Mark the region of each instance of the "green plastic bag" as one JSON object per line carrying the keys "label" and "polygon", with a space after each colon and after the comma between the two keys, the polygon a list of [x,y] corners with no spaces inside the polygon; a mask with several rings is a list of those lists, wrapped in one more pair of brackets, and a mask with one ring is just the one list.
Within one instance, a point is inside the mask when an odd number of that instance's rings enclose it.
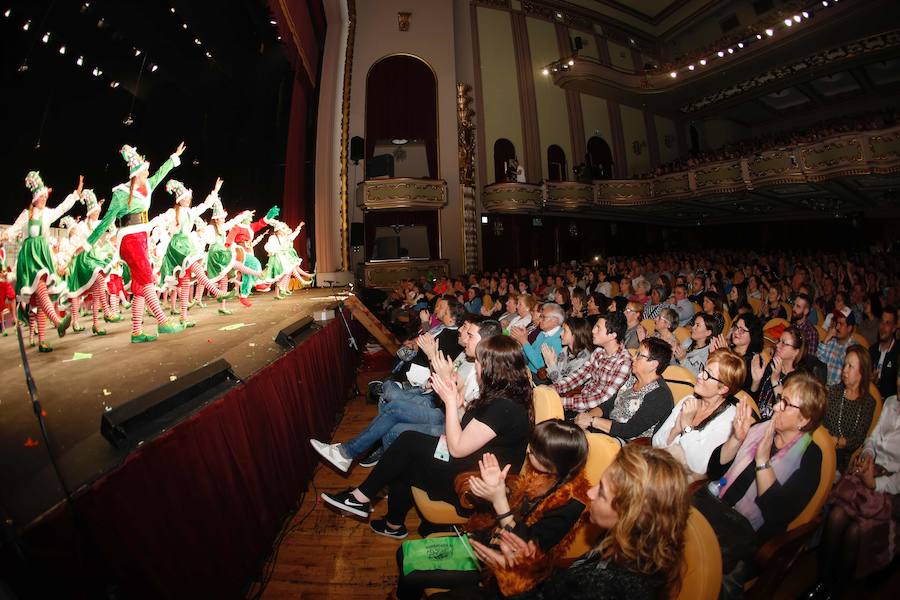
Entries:
{"label": "green plastic bag", "polygon": [[436,570],[459,571],[473,571],[478,570],[478,565],[473,557],[471,547],[467,546],[468,542],[457,536],[449,536],[437,538],[428,538],[406,541],[402,543],[403,565],[403,574],[407,575],[414,571],[429,571]]}

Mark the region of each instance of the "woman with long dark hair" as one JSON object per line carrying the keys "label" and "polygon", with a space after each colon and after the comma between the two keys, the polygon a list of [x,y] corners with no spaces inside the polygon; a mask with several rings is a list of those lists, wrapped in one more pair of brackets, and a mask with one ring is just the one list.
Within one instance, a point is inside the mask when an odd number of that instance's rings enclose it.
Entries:
{"label": "woman with long dark hair", "polygon": [[386,452],[370,475],[359,487],[332,494],[322,493],[325,502],[344,512],[368,519],[372,498],[385,487],[389,488],[388,511],[384,518],[371,522],[370,526],[375,533],[398,539],[406,538],[405,518],[413,503],[410,485],[426,490],[431,498],[459,504],[453,481],[459,473],[474,470],[484,453],[493,453],[502,464],[510,464],[514,471],[519,471],[524,461],[527,442],[533,422],[531,386],[521,345],[509,336],[496,336],[480,343],[476,350],[476,371],[479,382],[479,397],[471,403],[463,416],[459,412],[464,403],[463,390],[456,379],[448,379],[436,374],[432,376],[432,386],[445,405],[445,434],[439,438],[413,431],[402,433]]}

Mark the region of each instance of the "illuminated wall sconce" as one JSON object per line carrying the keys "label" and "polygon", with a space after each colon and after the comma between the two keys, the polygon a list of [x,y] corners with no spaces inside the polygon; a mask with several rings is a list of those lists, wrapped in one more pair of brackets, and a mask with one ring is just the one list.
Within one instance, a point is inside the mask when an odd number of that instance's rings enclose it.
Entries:
{"label": "illuminated wall sconce", "polygon": [[411,12],[398,12],[398,23],[399,31],[404,32],[409,31],[410,25],[410,20]]}

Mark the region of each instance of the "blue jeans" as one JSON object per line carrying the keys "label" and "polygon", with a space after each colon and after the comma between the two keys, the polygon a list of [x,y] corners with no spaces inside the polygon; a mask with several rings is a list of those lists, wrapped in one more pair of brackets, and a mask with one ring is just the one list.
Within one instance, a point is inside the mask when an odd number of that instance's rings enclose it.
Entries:
{"label": "blue jeans", "polygon": [[444,430],[444,412],[434,405],[434,394],[424,393],[418,388],[411,390],[404,390],[395,382],[385,382],[382,400],[379,404],[379,413],[359,435],[341,445],[342,453],[351,458],[358,458],[381,438],[383,448],[387,448],[403,431],[412,430],[439,436]]}

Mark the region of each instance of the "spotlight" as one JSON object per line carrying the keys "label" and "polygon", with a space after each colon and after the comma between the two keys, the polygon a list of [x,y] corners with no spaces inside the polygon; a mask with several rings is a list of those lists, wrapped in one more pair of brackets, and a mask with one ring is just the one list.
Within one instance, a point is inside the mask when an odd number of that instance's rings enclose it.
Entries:
{"label": "spotlight", "polygon": [[76,63],[78,66],[82,66],[83,64],[83,58],[84,57],[80,56],[76,59]]}
{"label": "spotlight", "polygon": [[100,75],[100,72],[98,68],[96,67],[92,70],[92,74],[96,77]]}
{"label": "spotlight", "polygon": [[183,23],[182,26],[182,28],[186,30],[188,27],[186,23]]}
{"label": "spotlight", "polygon": [[824,7],[828,7],[829,5],[828,1],[827,0],[823,0],[822,2],[822,6]]}
{"label": "spotlight", "polygon": [[808,11],[803,11],[801,14],[803,18],[808,19],[809,17],[810,16]]}
{"label": "spotlight", "polygon": [[724,52],[722,51],[718,51],[717,54],[717,56],[721,58],[724,57]]}
{"label": "spotlight", "polygon": [[548,76],[549,74],[549,70],[546,68],[545,67],[542,71],[542,73],[544,76]]}
{"label": "spotlight", "polygon": [[142,51],[139,49],[135,49],[134,52],[134,56],[136,57],[140,56]]}
{"label": "spotlight", "polygon": [[701,59],[699,62],[701,66],[706,66],[707,62],[706,59]]}
{"label": "spotlight", "polygon": [[762,34],[756,34],[756,36],[757,40],[761,40],[762,38]]}
{"label": "spotlight", "polygon": [[727,54],[732,54],[734,53],[734,49],[732,48],[728,48],[727,52],[729,53]]}
{"label": "spotlight", "polygon": [[27,71],[29,67],[28,68],[27,62],[25,62],[19,66],[18,71],[18,72],[22,73]]}
{"label": "spotlight", "polygon": [[271,19],[270,22],[270,24],[274,26],[277,25],[277,21],[273,19]]}
{"label": "spotlight", "polygon": [[774,34],[774,30],[770,28],[769,28],[765,30],[765,32],[768,37],[772,37]]}
{"label": "spotlight", "polygon": [[11,9],[8,9],[3,13],[6,18],[10,17],[11,13]]}
{"label": "spotlight", "polygon": [[23,30],[26,31],[28,31],[30,27],[31,21],[32,20],[27,20],[23,26]]}
{"label": "spotlight", "polygon": [[277,35],[276,38],[279,42],[280,41],[282,40],[282,37],[279,35]]}
{"label": "spotlight", "polygon": [[562,20],[563,18],[563,13],[561,12],[556,12],[556,18]]}
{"label": "spotlight", "polygon": [[127,126],[131,126],[134,122],[134,121],[131,114],[129,114],[123,121],[123,125]]}
{"label": "spotlight", "polygon": [[794,14],[793,19],[796,23],[800,23],[802,19],[803,18],[799,15],[795,15]]}
{"label": "spotlight", "polygon": [[575,63],[573,59],[571,59],[568,61],[568,65],[570,66],[574,66]]}
{"label": "spotlight", "polygon": [[150,65],[150,71],[152,72],[156,72],[158,69],[158,65],[155,64],[155,63]]}
{"label": "spotlight", "polygon": [[207,50],[205,54],[207,58],[212,59],[212,54],[208,51]]}
{"label": "spotlight", "polygon": [[556,72],[558,72],[558,68],[554,66],[551,70],[555,73]]}
{"label": "spotlight", "polygon": [[120,83],[117,81],[113,81],[110,83],[110,87],[114,89],[119,87]]}
{"label": "spotlight", "polygon": [[42,40],[43,43],[48,43],[50,38],[50,32],[48,32],[43,35]]}
{"label": "spotlight", "polygon": [[194,41],[195,44],[197,45],[201,45],[201,42],[199,38],[195,38]]}
{"label": "spotlight", "polygon": [[738,43],[738,48],[741,49],[745,48],[744,47],[743,41]]}
{"label": "spotlight", "polygon": [[174,14],[175,14],[176,11],[174,7],[171,7],[170,10],[171,13]]}
{"label": "spotlight", "polygon": [[695,66],[692,64],[688,66],[688,69],[691,71],[695,70]]}
{"label": "spotlight", "polygon": [[790,19],[786,19],[785,18],[784,23],[787,27],[791,27],[793,25],[793,21]]}
{"label": "spotlight", "polygon": [[675,71],[673,71],[669,74],[671,78],[676,78],[677,76],[677,72]]}
{"label": "spotlight", "polygon": [[66,47],[67,46],[63,45],[59,48],[59,54],[64,55],[66,52]]}

